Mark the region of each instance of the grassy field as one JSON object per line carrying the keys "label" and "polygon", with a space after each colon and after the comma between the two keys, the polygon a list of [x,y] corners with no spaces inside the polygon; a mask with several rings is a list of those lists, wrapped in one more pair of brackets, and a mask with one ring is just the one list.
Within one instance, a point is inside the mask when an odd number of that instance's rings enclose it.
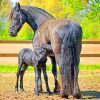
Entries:
{"label": "grassy field", "polygon": [[[17,65],[0,65],[0,72],[16,72],[18,68]],[[99,64],[97,65],[81,65],[79,66],[79,70],[100,70],[100,65]],[[52,67],[51,64],[49,65],[47,65],[47,71],[51,71]],[[29,66],[27,70],[29,71],[33,71],[35,69],[33,67]],[[57,67],[58,69],[60,68],[58,67]]]}

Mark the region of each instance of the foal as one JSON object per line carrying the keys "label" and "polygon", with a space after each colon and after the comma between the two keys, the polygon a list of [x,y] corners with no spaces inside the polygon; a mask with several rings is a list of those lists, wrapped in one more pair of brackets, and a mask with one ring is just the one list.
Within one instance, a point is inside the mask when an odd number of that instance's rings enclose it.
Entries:
{"label": "foal", "polygon": [[49,87],[48,83],[48,79],[46,71],[46,67],[47,55],[50,54],[51,50],[51,46],[46,44],[44,45],[43,45],[40,47],[36,49],[35,50],[35,51],[30,50],[32,49],[26,48],[23,49],[19,52],[18,57],[18,66],[17,77],[16,84],[15,88],[17,92],[18,90],[18,85],[19,75],[20,77],[20,90],[23,91],[24,91],[23,86],[23,76],[25,71],[29,65],[34,66],[35,70],[35,86],[34,90],[36,95],[39,95],[38,87],[38,83],[41,76],[41,68],[43,71],[43,73],[46,86],[46,89],[49,95],[51,93]]}

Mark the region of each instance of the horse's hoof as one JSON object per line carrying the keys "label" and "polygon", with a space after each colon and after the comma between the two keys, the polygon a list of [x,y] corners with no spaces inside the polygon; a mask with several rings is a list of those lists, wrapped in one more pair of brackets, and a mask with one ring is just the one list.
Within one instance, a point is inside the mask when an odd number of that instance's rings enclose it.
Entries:
{"label": "horse's hoof", "polygon": [[39,93],[38,93],[35,95],[39,96]]}
{"label": "horse's hoof", "polygon": [[60,93],[60,91],[59,90],[54,88],[53,92],[56,93]]}
{"label": "horse's hoof", "polygon": [[68,99],[68,95],[63,93],[64,92],[60,92],[59,96],[60,95],[63,99],[64,98]]}
{"label": "horse's hoof", "polygon": [[39,94],[40,93],[43,92],[43,89],[38,89]]}
{"label": "horse's hoof", "polygon": [[80,94],[75,94],[74,93],[73,98],[79,99],[83,96]]}

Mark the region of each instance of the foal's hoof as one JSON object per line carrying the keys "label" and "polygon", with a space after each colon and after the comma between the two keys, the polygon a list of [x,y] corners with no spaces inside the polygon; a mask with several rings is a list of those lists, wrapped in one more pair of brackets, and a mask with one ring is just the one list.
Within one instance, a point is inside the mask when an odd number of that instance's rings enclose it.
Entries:
{"label": "foal's hoof", "polygon": [[18,88],[15,88],[15,92],[18,92]]}
{"label": "foal's hoof", "polygon": [[50,91],[48,91],[48,95],[51,95],[53,93]]}
{"label": "foal's hoof", "polygon": [[23,92],[25,90],[21,88],[20,91]]}
{"label": "foal's hoof", "polygon": [[39,93],[37,92],[35,92],[35,95],[39,96]]}
{"label": "foal's hoof", "polygon": [[39,92],[34,88],[35,95],[39,96]]}

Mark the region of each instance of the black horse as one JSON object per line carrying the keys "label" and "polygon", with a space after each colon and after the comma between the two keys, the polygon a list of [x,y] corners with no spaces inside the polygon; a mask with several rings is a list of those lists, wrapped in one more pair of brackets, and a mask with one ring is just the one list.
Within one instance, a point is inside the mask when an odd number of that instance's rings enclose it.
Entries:
{"label": "black horse", "polygon": [[46,60],[47,55],[51,52],[51,45],[44,45],[40,47],[39,47],[34,51],[30,50],[32,49],[26,48],[21,49],[18,55],[18,66],[17,77],[16,84],[15,88],[17,92],[18,91],[18,87],[19,75],[20,77],[20,90],[23,91],[24,91],[23,84],[23,76],[26,70],[29,65],[32,66],[34,66],[35,72],[35,86],[34,91],[36,95],[39,95],[38,86],[39,80],[41,76],[41,68],[43,72],[43,73],[46,86],[46,87],[48,94],[51,94],[48,83],[48,79],[46,71],[46,64],[47,58]]}
{"label": "black horse", "polygon": [[[10,28],[10,35],[14,37],[17,36],[18,31],[19,31],[25,22],[27,22],[32,28],[35,32],[35,35],[33,41],[33,46],[37,47],[43,44],[51,44],[54,55],[49,55],[52,56],[54,60],[54,56],[55,56],[57,64],[60,66],[61,82],[61,88],[60,92],[61,96],[66,97],[70,96],[68,95],[72,95],[76,98],[80,98],[81,96],[79,87],[78,82],[78,67],[80,60],[80,56],[82,41],[82,29],[79,24],[71,20],[60,19],[56,20],[49,14],[43,10],[35,7],[21,6],[21,8],[19,2],[12,10],[10,16],[11,21]],[[56,67],[53,66],[54,70],[56,71]],[[52,61],[55,63],[55,60]],[[54,73],[55,75],[56,76],[56,73]],[[57,81],[56,82],[58,85]],[[56,77],[54,78],[56,79]]]}
{"label": "black horse", "polygon": [[[26,22],[30,25],[31,23],[31,26],[35,33],[37,33],[37,29],[38,29],[40,25],[49,19],[54,19],[54,17],[50,15],[50,14],[39,8],[33,7],[35,8],[28,6],[24,6],[20,7],[23,8],[23,13],[20,15],[19,16],[20,19],[18,19],[20,23],[17,23],[12,20],[15,20],[11,17],[13,17],[17,19],[18,16],[17,15],[16,16],[17,12],[22,12],[19,10],[20,8],[19,2],[18,5],[16,2],[16,5],[11,11],[9,19],[14,22],[14,24],[13,22],[10,26],[9,32],[10,30],[10,35],[14,37],[18,35],[16,33],[18,32],[25,22]],[[54,76],[55,86],[54,91],[53,89],[54,93],[58,93],[59,91],[59,84],[57,78],[57,74],[56,63],[54,55],[55,54],[49,56],[51,60],[52,66],[52,72]],[[42,41],[41,43],[39,37],[38,39],[38,34],[36,34],[35,37],[32,38],[34,39],[32,44],[34,49],[35,49],[40,46],[41,46]],[[40,91],[42,91],[42,87],[41,76],[40,78],[40,83],[39,81],[40,87]],[[29,17],[25,15],[25,17],[24,15],[26,12],[28,16],[28,13],[30,15],[32,15],[28,18]],[[35,20],[33,19],[37,19],[38,25],[35,23],[34,24]],[[38,13],[36,14],[39,19],[36,18],[35,13]],[[28,10],[30,10],[29,13],[28,12]],[[23,19],[22,17],[23,15]],[[35,18],[32,18],[33,17]]]}

